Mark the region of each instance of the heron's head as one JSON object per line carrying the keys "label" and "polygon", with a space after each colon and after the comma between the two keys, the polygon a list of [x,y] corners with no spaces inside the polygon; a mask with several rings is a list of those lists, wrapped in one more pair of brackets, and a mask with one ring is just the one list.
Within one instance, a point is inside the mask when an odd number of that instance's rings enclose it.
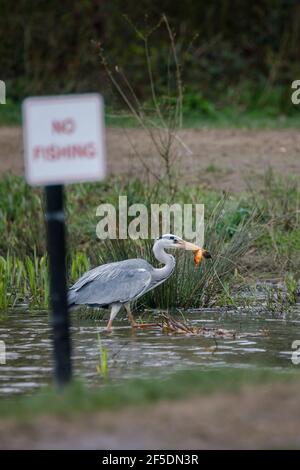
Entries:
{"label": "heron's head", "polygon": [[158,243],[165,249],[180,249],[189,250],[195,252],[201,252],[201,255],[205,258],[211,258],[211,257],[210,253],[197,245],[193,243],[186,241],[179,237],[175,235],[171,234],[165,234],[158,238],[156,242],[160,242]]}

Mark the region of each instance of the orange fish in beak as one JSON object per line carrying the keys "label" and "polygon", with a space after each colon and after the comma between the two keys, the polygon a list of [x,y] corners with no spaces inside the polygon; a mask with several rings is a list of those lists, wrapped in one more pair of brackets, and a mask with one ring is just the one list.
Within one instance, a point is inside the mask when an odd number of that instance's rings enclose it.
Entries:
{"label": "orange fish in beak", "polygon": [[206,258],[211,258],[211,257],[210,253],[207,250],[199,249],[195,251],[194,252],[194,262],[195,266],[199,266],[202,261],[203,257]]}
{"label": "orange fish in beak", "polygon": [[183,248],[187,250],[193,251],[194,255],[194,262],[196,266],[200,265],[201,262],[203,258],[211,258],[210,252],[206,250],[193,243],[185,241],[186,240],[182,240],[177,244],[178,248]]}
{"label": "orange fish in beak", "polygon": [[195,266],[197,266],[201,263],[202,259],[202,251],[203,250],[199,249],[195,251],[194,252],[194,262]]}

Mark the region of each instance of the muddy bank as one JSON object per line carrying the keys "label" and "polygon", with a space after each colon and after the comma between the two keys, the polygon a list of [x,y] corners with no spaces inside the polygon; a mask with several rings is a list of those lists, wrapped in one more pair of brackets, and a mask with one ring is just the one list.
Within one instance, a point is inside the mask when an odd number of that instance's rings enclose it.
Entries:
{"label": "muddy bank", "polygon": [[108,411],[87,416],[80,416],[72,418],[40,417],[31,423],[0,422],[0,449],[48,449],[190,449],[224,449],[237,448],[241,449],[262,448],[300,448],[300,412],[298,404],[299,384],[294,383],[246,387],[235,393],[216,393],[210,396],[195,396],[184,401],[167,401],[145,407],[133,407],[119,411]]}
{"label": "muddy bank", "polygon": [[[213,188],[239,191],[248,187],[245,180],[250,173],[260,177],[270,165],[280,174],[296,173],[300,172],[300,133],[296,130],[266,130],[186,129],[179,134],[189,150],[179,145],[178,163],[183,180],[201,183]],[[109,128],[107,132],[108,168],[110,174],[119,174],[129,176],[139,176],[146,173],[144,163],[159,173],[159,161],[155,156],[155,152],[151,143],[143,131],[136,129],[127,129]],[[9,171],[18,174],[23,174],[22,146],[21,128],[14,127],[0,127],[0,174]]]}

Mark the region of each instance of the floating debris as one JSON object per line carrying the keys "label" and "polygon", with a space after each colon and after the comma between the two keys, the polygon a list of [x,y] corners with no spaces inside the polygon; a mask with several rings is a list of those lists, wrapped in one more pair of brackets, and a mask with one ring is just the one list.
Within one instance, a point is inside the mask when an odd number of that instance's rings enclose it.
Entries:
{"label": "floating debris", "polygon": [[175,319],[170,315],[165,313],[160,314],[162,321],[162,331],[168,334],[174,334],[176,333],[188,335],[199,335],[211,338],[236,338],[236,330],[229,330],[218,328],[209,328],[204,326],[198,327],[187,323],[183,320],[179,320]]}
{"label": "floating debris", "polygon": [[188,323],[184,320],[180,320],[176,319],[169,314],[161,312],[160,315],[162,321],[161,323],[162,331],[167,334],[181,334],[197,336],[203,336],[207,338],[221,339],[224,338],[231,339],[242,338],[252,336],[269,336],[269,331],[265,329],[260,330],[256,333],[239,333],[235,330],[229,330],[221,328],[211,328],[204,326],[195,326]]}

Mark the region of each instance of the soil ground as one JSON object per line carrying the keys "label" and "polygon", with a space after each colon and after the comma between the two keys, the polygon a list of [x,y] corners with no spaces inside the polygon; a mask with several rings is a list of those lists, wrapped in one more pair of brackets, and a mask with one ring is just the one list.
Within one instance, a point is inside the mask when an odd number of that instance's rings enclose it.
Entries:
{"label": "soil ground", "polygon": [[132,407],[118,411],[106,411],[88,415],[70,418],[42,416],[30,422],[20,424],[13,421],[0,422],[0,449],[152,449],[205,449],[300,448],[299,384],[279,384],[248,386],[235,393],[215,393],[211,395],[195,396],[183,401],[160,402],[146,407]]}
{"label": "soil ground", "polygon": [[[257,177],[262,175],[270,165],[276,171],[283,174],[300,172],[300,132],[291,129],[273,130],[210,129],[185,129],[180,132],[180,138],[188,149],[178,143],[178,168],[183,179],[187,181],[198,182],[217,189],[239,191],[247,188],[247,180],[250,174],[256,175],[255,181],[260,181]],[[155,153],[153,146],[143,131],[138,129],[107,128],[107,136],[108,170],[110,174],[119,175],[135,176],[147,173],[145,165],[161,175],[159,159],[154,157]],[[23,174],[22,142],[21,129],[17,127],[0,127],[0,173],[10,171],[16,174]]]}

